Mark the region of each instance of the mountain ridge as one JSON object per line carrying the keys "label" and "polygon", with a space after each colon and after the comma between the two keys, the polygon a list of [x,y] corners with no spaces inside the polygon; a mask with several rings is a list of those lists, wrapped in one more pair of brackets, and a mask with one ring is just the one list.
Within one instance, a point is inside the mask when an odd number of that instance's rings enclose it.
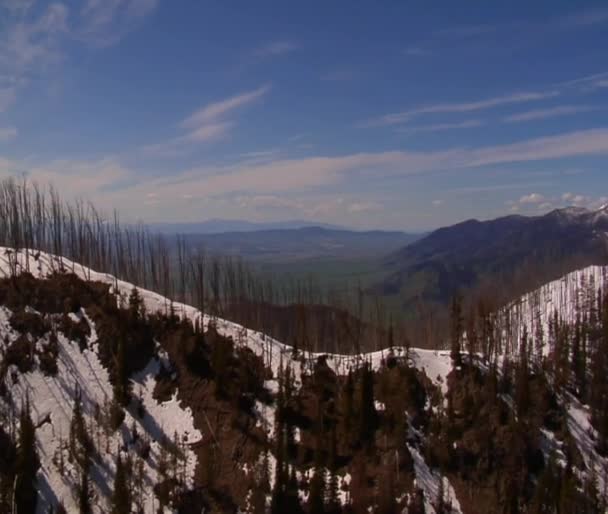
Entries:
{"label": "mountain ridge", "polygon": [[[441,228],[386,257],[383,263],[388,276],[373,288],[376,292],[401,297],[403,307],[410,307],[420,300],[436,302],[445,305],[455,294],[480,287],[486,282],[500,281],[504,290],[508,290],[507,284],[516,282],[515,275],[524,273],[527,267],[529,273],[537,275],[538,280],[532,282],[533,287],[584,265],[608,263],[608,214],[605,208],[591,211],[579,208],[567,208],[552,211],[544,215],[531,217],[512,215],[485,221],[470,219],[452,226]],[[516,289],[512,296],[522,294],[526,290]]]}
{"label": "mountain ridge", "polygon": [[[390,347],[367,354],[350,356],[336,354],[300,352],[269,338],[265,334],[247,329],[228,321],[205,315],[193,307],[174,302],[156,293],[137,288],[108,274],[97,273],[68,260],[37,253],[18,252],[2,249],[0,267],[5,275],[13,277],[15,270],[28,286],[22,292],[33,299],[43,300],[36,309],[29,308],[27,299],[12,295],[6,296],[5,288],[13,288],[17,281],[0,282],[0,331],[4,335],[2,346],[8,341],[9,347],[3,349],[3,355],[13,355],[20,345],[36,341],[36,361],[11,360],[10,368],[3,380],[13,380],[13,385],[7,392],[17,405],[29,396],[34,417],[41,458],[41,467],[37,476],[43,486],[39,488],[40,507],[58,506],[59,500],[71,511],[76,509],[79,476],[78,465],[70,459],[69,445],[62,437],[61,433],[70,432],[70,419],[76,415],[69,412],[82,400],[84,426],[92,426],[92,437],[98,446],[106,444],[110,450],[99,457],[101,461],[93,461],[91,491],[96,500],[94,512],[105,512],[104,503],[110,501],[111,482],[116,480],[117,467],[112,459],[117,454],[143,463],[143,473],[148,481],[164,484],[152,464],[161,458],[164,443],[158,439],[158,426],[166,430],[175,430],[175,444],[181,453],[186,456],[184,471],[180,471],[182,464],[168,473],[175,481],[175,496],[165,497],[162,488],[144,488],[143,495],[146,508],[164,501],[179,506],[180,512],[199,512],[201,505],[215,512],[249,512],[254,512],[252,491],[259,491],[265,494],[263,503],[270,506],[271,512],[285,512],[285,510],[273,510],[270,492],[282,480],[280,472],[281,456],[272,452],[262,453],[260,458],[268,459],[270,490],[266,494],[249,469],[256,469],[263,460],[251,462],[247,456],[254,449],[249,443],[243,447],[243,456],[234,463],[234,455],[229,453],[226,457],[236,466],[235,475],[229,474],[231,487],[222,491],[231,496],[214,508],[203,488],[197,491],[195,484],[210,480],[201,459],[210,459],[207,448],[224,432],[232,430],[229,423],[221,430],[213,426],[212,412],[224,412],[232,404],[216,400],[214,395],[206,391],[206,385],[192,387],[197,382],[184,382],[184,374],[194,373],[193,378],[204,369],[205,356],[182,335],[173,343],[157,346],[162,338],[158,332],[159,341],[147,364],[129,378],[133,388],[133,396],[125,411],[126,419],[119,423],[119,431],[108,435],[98,432],[105,422],[95,424],[97,410],[95,404],[116,393],[115,371],[106,368],[103,358],[104,332],[108,327],[95,304],[95,296],[90,296],[93,291],[102,291],[94,284],[104,284],[108,287],[106,303],[113,298],[118,308],[107,305],[111,312],[121,313],[125,321],[142,315],[153,320],[156,312],[164,312],[169,318],[155,320],[168,328],[182,318],[197,339],[196,327],[204,328],[204,337],[208,345],[220,332],[225,339],[219,339],[212,348],[232,348],[230,359],[244,360],[242,371],[255,369],[255,358],[260,358],[268,370],[261,391],[240,398],[242,402],[249,397],[247,405],[252,405],[253,418],[244,417],[255,423],[252,429],[275,444],[277,431],[282,431],[279,406],[285,378],[291,374],[291,394],[298,395],[303,394],[303,400],[316,389],[309,389],[316,383],[318,388],[329,375],[340,381],[352,377],[353,369],[369,369],[378,381],[374,388],[378,396],[370,413],[371,419],[379,419],[376,430],[386,430],[386,420],[395,414],[393,402],[405,394],[409,398],[407,419],[403,420],[407,429],[407,436],[394,450],[404,454],[397,469],[402,481],[408,476],[413,488],[397,496],[394,482],[387,482],[382,467],[374,477],[374,486],[367,497],[361,497],[361,492],[370,488],[359,481],[355,464],[339,472],[335,478],[340,486],[335,496],[343,507],[363,501],[374,502],[376,487],[387,487],[380,498],[387,498],[392,494],[396,503],[412,512],[467,514],[479,512],[475,505],[481,509],[490,501],[494,502],[492,508],[484,512],[495,512],[501,507],[498,498],[486,493],[478,495],[475,503],[471,503],[463,477],[440,464],[443,454],[434,452],[433,448],[445,448],[440,435],[433,433],[431,421],[423,422],[415,420],[429,416],[437,424],[442,418],[453,424],[464,415],[467,403],[464,391],[477,395],[473,401],[481,401],[480,393],[471,393],[472,379],[484,384],[493,359],[487,360],[480,355],[478,364],[467,363],[464,357],[461,365],[454,362],[453,351],[424,350],[406,347]],[[572,321],[588,300],[594,302],[596,287],[605,287],[608,277],[608,267],[598,268],[586,268],[564,277],[517,302],[497,318],[498,327],[518,326],[514,333],[502,332],[505,341],[497,340],[496,356],[506,362],[510,356],[515,361],[523,349],[518,343],[523,332],[536,330],[534,323],[537,319],[550,337],[554,307],[565,320]],[[556,471],[549,466],[554,454],[559,462],[564,462],[569,451],[579,452],[582,460],[575,460],[573,464],[582,477],[592,476],[608,464],[607,459],[594,449],[598,435],[591,423],[590,415],[579,401],[570,394],[561,398],[557,397],[553,411],[563,409],[568,415],[566,426],[574,441],[569,443],[562,439],[557,428],[548,421],[536,435],[541,439],[537,443],[510,427],[514,420],[505,425],[499,423],[500,432],[492,437],[494,444],[501,444],[501,439],[513,437],[525,444],[540,445],[525,459],[540,459],[545,462],[546,475],[529,463],[521,463],[530,475],[526,480],[533,484],[534,476],[543,478]],[[43,296],[36,296],[35,289],[43,286],[34,281],[39,280],[59,280],[63,286],[59,289],[48,290],[59,296],[67,295],[66,300],[71,296],[70,302],[57,302],[51,297],[47,299],[59,309],[69,308],[71,312],[63,323],[69,332],[59,332],[56,351],[61,374],[46,376],[37,370],[38,352],[47,351],[53,339],[39,336],[45,329],[40,323],[52,323],[53,315],[44,314],[46,309]],[[299,467],[296,475],[301,501],[307,504],[314,494],[314,478],[320,475],[312,460],[306,460],[307,464],[298,464],[295,459],[292,465]],[[485,440],[477,430],[459,440],[446,446],[454,451],[461,447],[470,460]],[[315,439],[306,423],[297,420],[292,442],[296,447],[311,448]],[[504,411],[502,416],[511,417],[518,397],[514,388],[511,393],[502,391],[495,399]],[[217,367],[228,355],[211,359],[213,374],[208,379],[217,388],[222,375]],[[391,390],[389,384],[404,372],[411,391],[399,381],[397,388],[399,395],[392,397],[385,392]],[[548,356],[556,349],[548,336],[543,345],[543,354]],[[552,394],[534,373],[530,380],[546,394]],[[84,297],[72,296],[68,293],[86,285],[81,279],[88,280]],[[79,324],[91,329],[83,340],[73,324]],[[27,306],[19,316],[27,316],[28,321],[26,326],[17,317],[19,304]],[[142,448],[138,441],[143,441],[150,457],[138,456]],[[442,412],[451,405],[455,413],[444,419]],[[493,427],[497,421],[482,422],[471,426],[482,428],[489,422]],[[603,475],[597,473],[599,490],[603,490]],[[388,443],[383,436],[378,443],[378,451]],[[502,473],[506,468],[500,462],[499,469],[508,482],[509,474]],[[244,483],[250,483],[253,489],[242,489]],[[192,395],[205,405],[191,402]],[[229,440],[221,439],[220,447],[228,444]],[[66,375],[74,379],[74,384],[64,379]],[[419,398],[412,392],[421,387]],[[12,304],[11,311],[7,310],[6,301]],[[4,407],[3,396],[0,396],[0,406]],[[531,363],[536,358],[531,349]],[[198,506],[193,511],[187,504]],[[408,375],[408,369],[413,370],[414,375]],[[231,382],[220,382],[230,387]],[[421,504],[425,510],[416,510]],[[140,409],[144,417],[138,418]],[[171,322],[172,315],[179,317]],[[365,383],[365,373],[360,379]],[[478,412],[485,412],[487,405]],[[104,420],[105,406],[101,415]],[[172,511],[165,507],[162,512]],[[531,391],[532,399],[537,396]],[[538,308],[542,310],[539,319]],[[394,455],[392,450],[386,455]],[[221,394],[221,389],[214,394]]]}

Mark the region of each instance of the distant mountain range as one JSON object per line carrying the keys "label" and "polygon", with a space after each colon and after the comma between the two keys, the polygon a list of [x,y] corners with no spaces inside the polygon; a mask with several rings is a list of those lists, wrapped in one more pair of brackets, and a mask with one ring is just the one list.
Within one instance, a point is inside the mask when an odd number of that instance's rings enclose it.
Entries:
{"label": "distant mountain range", "polygon": [[446,304],[454,294],[492,284],[492,293],[497,299],[506,300],[570,271],[583,266],[608,263],[608,205],[596,211],[573,207],[553,211],[541,217],[508,216],[489,221],[469,220],[449,227],[438,229],[427,236],[392,253],[384,261],[386,277],[372,289],[384,296],[398,296],[403,308],[411,308],[420,300]]}
{"label": "distant mountain range", "polygon": [[274,261],[284,262],[298,260],[325,258],[344,259],[381,257],[406,245],[420,238],[421,234],[411,234],[395,231],[355,231],[317,226],[304,226],[306,227],[240,231],[206,234],[187,233],[186,238],[191,244],[204,246],[210,253],[237,255],[251,260]]}
{"label": "distant mountain range", "polygon": [[231,232],[250,232],[266,230],[282,230],[297,229],[314,226],[324,228],[331,230],[348,230],[347,228],[336,225],[322,223],[311,221],[297,220],[293,220],[274,222],[253,222],[235,219],[210,219],[201,222],[181,223],[154,223],[149,225],[151,229],[168,234],[174,233],[187,234],[213,234]]}

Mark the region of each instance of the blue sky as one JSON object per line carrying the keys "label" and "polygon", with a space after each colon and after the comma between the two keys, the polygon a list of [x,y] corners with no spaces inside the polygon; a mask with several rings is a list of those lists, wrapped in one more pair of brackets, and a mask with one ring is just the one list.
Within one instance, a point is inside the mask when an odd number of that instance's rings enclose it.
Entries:
{"label": "blue sky", "polygon": [[293,2],[277,1],[239,2],[180,0],[84,0],[80,1],[0,0],[0,176],[25,175],[43,184],[51,182],[67,196],[90,199],[107,211],[116,207],[125,218],[152,221],[195,221],[217,217],[263,221],[297,219],[331,222],[361,228],[429,229],[473,217],[483,219],[511,213],[538,214],[570,204],[595,208],[608,201],[608,6],[603,2],[433,2]]}

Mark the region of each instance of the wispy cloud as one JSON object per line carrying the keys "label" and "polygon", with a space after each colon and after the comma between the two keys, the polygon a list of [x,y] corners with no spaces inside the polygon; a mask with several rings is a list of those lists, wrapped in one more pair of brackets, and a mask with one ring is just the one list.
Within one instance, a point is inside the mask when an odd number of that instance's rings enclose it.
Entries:
{"label": "wispy cloud", "polygon": [[67,3],[53,2],[46,6],[36,5],[34,0],[0,0],[0,14],[3,26],[0,32],[0,112],[4,110],[17,99],[19,91],[34,79],[44,76],[66,60],[69,55],[68,45],[76,40],[97,46],[107,46],[117,42],[146,16],[152,13],[158,4],[158,0],[86,0],[79,11],[69,7]]}
{"label": "wispy cloud", "polygon": [[472,151],[469,166],[480,166],[488,164],[498,164],[502,163],[536,161],[587,155],[608,155],[608,128],[584,130],[553,136],[538,138],[521,142],[484,148]]}
{"label": "wispy cloud", "polygon": [[257,57],[266,57],[277,56],[287,54],[292,52],[298,49],[299,45],[291,41],[285,40],[278,40],[265,44],[254,50],[253,54]]}
{"label": "wispy cloud", "polygon": [[539,120],[569,115],[572,115],[585,112],[593,111],[595,108],[591,106],[581,105],[563,105],[545,109],[534,110],[513,114],[503,118],[504,121],[509,123]]}
{"label": "wispy cloud", "polygon": [[453,130],[475,128],[485,124],[482,120],[475,119],[471,120],[466,120],[461,122],[449,123],[445,123],[399,128],[398,131],[404,133],[434,132],[439,131]]}
{"label": "wispy cloud", "polygon": [[521,92],[466,102],[443,103],[416,108],[409,110],[387,114],[377,118],[365,122],[362,126],[385,126],[405,123],[410,121],[415,117],[426,114],[449,113],[462,113],[485,110],[505,105],[523,103],[543,100],[556,97],[560,94],[558,90],[551,90],[540,92]]}
{"label": "wispy cloud", "polygon": [[236,111],[258,101],[270,91],[271,85],[263,85],[257,89],[208,104],[197,110],[179,123],[179,128],[187,132],[166,142],[144,146],[144,153],[166,156],[173,156],[182,152],[194,143],[207,143],[219,140],[226,136],[237,124],[231,117]]}
{"label": "wispy cloud", "polygon": [[131,31],[147,16],[153,13],[157,7],[160,0],[86,0],[79,14],[79,20],[74,29],[74,35],[78,38],[93,46],[104,47],[115,44]]}
{"label": "wispy cloud", "polygon": [[298,159],[287,159],[283,158],[261,163],[240,163],[229,167],[213,168],[195,168],[184,172],[171,179],[159,179],[157,187],[179,196],[185,192],[192,194],[222,194],[238,192],[269,194],[310,190],[341,182],[353,173],[374,180],[386,175],[403,176],[439,171],[446,172],[494,164],[552,160],[576,156],[608,155],[608,128],[567,133],[556,136],[527,140],[512,144],[482,147],[474,149],[460,148],[426,152],[399,151],[355,154],[334,157],[316,156]]}
{"label": "wispy cloud", "polygon": [[270,85],[264,85],[256,89],[217,102],[211,103],[199,109],[185,119],[180,125],[184,128],[195,128],[210,123],[214,122],[235,110],[250,104],[258,100],[270,91]]}
{"label": "wispy cloud", "polygon": [[593,85],[596,88],[608,88],[608,78],[603,78],[605,79],[599,79],[594,82]]}

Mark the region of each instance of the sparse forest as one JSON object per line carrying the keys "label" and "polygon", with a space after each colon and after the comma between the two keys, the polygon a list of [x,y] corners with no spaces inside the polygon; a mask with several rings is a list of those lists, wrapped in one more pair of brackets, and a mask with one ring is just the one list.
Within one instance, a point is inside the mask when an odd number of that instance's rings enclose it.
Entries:
{"label": "sparse forest", "polygon": [[[420,305],[420,331],[409,334],[377,304],[367,305],[360,294],[348,308],[331,308],[315,287],[297,284],[279,291],[255,277],[242,262],[211,256],[138,227],[122,227],[116,217],[108,221],[86,203],[64,204],[52,189],[48,195],[33,186],[8,180],[0,189],[0,236],[7,275],[0,280],[0,456],[0,512],[33,513],[43,500],[56,512],[162,513],[166,512],[339,513],[604,513],[608,503],[608,296],[605,267],[594,275],[577,275],[504,306],[485,295],[453,297],[444,336],[431,311]],[[418,348],[443,339],[442,352]],[[62,476],[61,498],[48,493]],[[44,402],[61,407],[46,412]]]}

